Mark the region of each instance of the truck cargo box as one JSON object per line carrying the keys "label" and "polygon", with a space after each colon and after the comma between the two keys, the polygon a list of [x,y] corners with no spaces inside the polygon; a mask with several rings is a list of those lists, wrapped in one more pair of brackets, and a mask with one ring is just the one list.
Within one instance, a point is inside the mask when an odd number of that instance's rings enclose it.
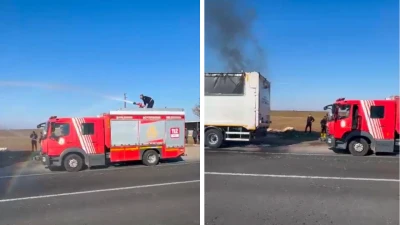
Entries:
{"label": "truck cargo box", "polygon": [[[227,141],[249,141],[253,138],[255,133],[260,130],[265,133],[270,124],[270,82],[258,72],[247,72],[243,73],[205,73],[205,92],[204,121],[206,136],[206,142],[209,140],[207,136],[214,135],[214,137],[222,135],[222,138]],[[212,146],[216,147],[221,145],[221,140],[216,144],[208,143],[208,146]],[[210,134],[210,129],[216,130],[217,133]],[[216,134],[219,132],[223,134]]]}
{"label": "truck cargo box", "polygon": [[243,127],[249,130],[255,130],[258,126],[268,127],[270,120],[270,82],[259,73],[257,72],[253,72],[249,73],[207,73],[205,76],[205,108],[204,106],[205,114],[205,125],[216,126],[230,126]]}

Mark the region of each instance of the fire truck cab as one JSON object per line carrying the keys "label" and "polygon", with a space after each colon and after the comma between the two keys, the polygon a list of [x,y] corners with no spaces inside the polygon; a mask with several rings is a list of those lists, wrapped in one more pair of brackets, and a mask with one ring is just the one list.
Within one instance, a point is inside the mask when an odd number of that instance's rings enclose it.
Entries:
{"label": "fire truck cab", "polygon": [[84,166],[89,167],[106,165],[110,163],[116,163],[141,160],[145,165],[151,166],[158,164],[159,159],[176,158],[185,154],[184,129],[185,131],[185,115],[183,109],[135,109],[131,110],[111,111],[100,116],[96,117],[72,118],[57,118],[56,116],[50,117],[48,121],[44,124],[41,145],[41,160],[50,170],[55,167],[64,167],[67,171],[74,172],[81,170]]}
{"label": "fire truck cab", "polygon": [[363,156],[367,155],[369,151],[391,153],[399,151],[399,96],[394,96],[383,100],[347,100],[344,98],[337,99],[335,103],[325,106],[323,110],[328,110],[328,118],[326,143],[332,148],[349,150],[353,156]]}

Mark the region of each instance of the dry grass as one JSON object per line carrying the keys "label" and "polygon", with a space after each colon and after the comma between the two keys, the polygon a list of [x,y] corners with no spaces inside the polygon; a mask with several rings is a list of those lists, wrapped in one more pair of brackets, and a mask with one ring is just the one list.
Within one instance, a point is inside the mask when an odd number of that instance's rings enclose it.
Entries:
{"label": "dry grass", "polygon": [[39,135],[39,131],[34,129],[31,130],[27,129],[22,129],[18,130],[0,130],[0,148],[5,147],[9,149],[22,150],[31,150],[30,138],[29,137],[32,131],[35,130]]}
{"label": "dry grass", "polygon": [[283,129],[286,127],[293,127],[297,130],[301,131],[305,129],[306,121],[307,116],[310,114],[315,118],[315,122],[313,123],[312,130],[318,132],[320,131],[320,125],[319,123],[320,121],[326,113],[327,112],[321,111],[272,111],[271,116],[272,123],[271,126],[272,129]]}

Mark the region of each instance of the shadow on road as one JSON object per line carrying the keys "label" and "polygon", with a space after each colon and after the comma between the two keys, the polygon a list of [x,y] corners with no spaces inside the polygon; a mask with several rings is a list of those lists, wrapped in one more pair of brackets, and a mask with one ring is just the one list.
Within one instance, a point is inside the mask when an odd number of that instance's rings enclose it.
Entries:
{"label": "shadow on road", "polygon": [[288,131],[284,132],[269,132],[266,138],[260,138],[250,141],[252,142],[227,142],[220,148],[245,147],[281,147],[305,143],[312,146],[322,146],[326,145],[324,142],[320,141],[320,133],[313,131],[310,133],[306,133],[299,131]]}
{"label": "shadow on road", "polygon": [[[129,166],[142,165],[144,164],[140,161],[128,161],[126,162],[111,164],[111,166],[119,167],[124,166]],[[169,163],[173,163],[185,161],[181,158],[183,157],[178,157],[180,158],[170,159],[160,159],[160,163],[162,164]]]}
{"label": "shadow on road", "polygon": [[[16,164],[21,163],[32,161],[34,157],[38,155],[39,154],[38,152],[24,151],[0,151],[0,169],[6,167],[12,166]],[[93,167],[90,169],[104,169],[110,167],[110,166],[115,167],[133,166],[138,165],[142,165],[144,164],[140,161],[131,161],[127,162],[115,164],[111,164],[106,166],[99,166]],[[183,162],[184,161],[181,156],[178,158],[172,159],[168,159],[160,160],[161,165],[162,164],[171,163]],[[50,170],[55,171],[63,171],[65,170],[61,167],[51,167]],[[39,163],[41,162],[36,160],[35,162]]]}
{"label": "shadow on road", "polygon": [[0,168],[2,168],[14,165],[15,164],[30,161],[37,153],[29,151],[0,151]]}
{"label": "shadow on road", "polygon": [[[370,150],[367,155],[367,156],[371,155],[382,156],[398,156],[399,154],[398,152],[390,153],[385,153],[381,152],[375,153],[371,150]],[[339,149],[330,148],[330,150],[331,150],[337,154],[351,155],[350,151],[347,150]]]}
{"label": "shadow on road", "polygon": [[377,156],[399,156],[399,152],[394,152],[396,153],[376,153]]}
{"label": "shadow on road", "polygon": [[340,149],[330,148],[328,149],[334,152],[334,153],[339,154],[350,155],[351,154],[348,150]]}
{"label": "shadow on road", "polygon": [[[123,162],[110,164],[105,166],[100,166],[92,167],[91,170],[96,169],[105,169],[111,167],[120,167],[137,166],[143,166],[144,164],[140,161],[126,161],[128,162]],[[160,164],[175,163],[181,162],[185,161],[181,158],[183,157],[178,157],[180,158],[170,159],[160,159]],[[86,167],[85,169],[87,169]]]}

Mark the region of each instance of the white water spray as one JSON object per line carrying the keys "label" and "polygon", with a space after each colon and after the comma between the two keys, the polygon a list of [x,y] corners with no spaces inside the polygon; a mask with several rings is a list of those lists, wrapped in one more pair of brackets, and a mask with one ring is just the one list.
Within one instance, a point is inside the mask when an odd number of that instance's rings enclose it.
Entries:
{"label": "white water spray", "polygon": [[133,101],[130,101],[115,97],[107,95],[105,95],[95,92],[89,90],[83,90],[80,88],[76,87],[57,84],[49,84],[43,83],[29,82],[9,81],[0,81],[0,86],[13,87],[34,87],[44,89],[53,90],[57,90],[74,91],[95,96],[100,97],[111,100],[125,102],[133,104]]}
{"label": "white water spray", "polygon": [[[133,104],[133,101],[123,100],[125,99],[115,97],[113,96],[106,95],[89,90],[83,90],[82,88],[65,85],[55,84],[50,84],[35,82],[31,82],[9,81],[1,81],[0,79],[0,87],[18,87],[22,88],[27,87],[33,88],[32,87],[41,89],[54,90],[61,90],[67,92],[71,92],[71,91],[98,97],[105,99]],[[17,136],[21,137],[21,134],[15,132],[9,128],[5,127],[0,123],[0,130],[7,130],[15,136]]]}

